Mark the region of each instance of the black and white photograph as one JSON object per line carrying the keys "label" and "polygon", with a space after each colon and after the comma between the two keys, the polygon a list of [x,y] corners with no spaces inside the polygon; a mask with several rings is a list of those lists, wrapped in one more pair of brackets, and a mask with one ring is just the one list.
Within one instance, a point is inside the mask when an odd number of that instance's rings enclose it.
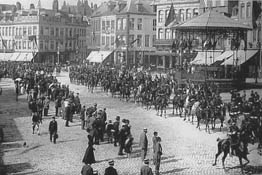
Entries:
{"label": "black and white photograph", "polygon": [[0,175],[262,175],[262,12],[262,0],[0,0]]}

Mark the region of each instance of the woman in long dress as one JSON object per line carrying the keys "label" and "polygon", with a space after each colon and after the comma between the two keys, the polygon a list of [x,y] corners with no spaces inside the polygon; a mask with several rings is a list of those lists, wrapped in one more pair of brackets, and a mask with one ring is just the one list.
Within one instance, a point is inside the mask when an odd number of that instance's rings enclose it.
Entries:
{"label": "woman in long dress", "polygon": [[89,141],[88,142],[88,146],[87,148],[84,156],[82,162],[86,164],[90,164],[95,163],[95,159],[94,152],[95,149],[93,147],[93,139],[91,135],[89,135],[87,136]]}

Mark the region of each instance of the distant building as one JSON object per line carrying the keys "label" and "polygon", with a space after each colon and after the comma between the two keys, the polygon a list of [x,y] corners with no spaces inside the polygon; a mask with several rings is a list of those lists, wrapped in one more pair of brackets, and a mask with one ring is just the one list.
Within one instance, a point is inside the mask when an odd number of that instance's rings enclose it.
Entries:
{"label": "distant building", "polygon": [[[42,8],[19,10],[15,12],[4,11],[0,14],[3,16],[0,20],[0,34],[2,42],[0,42],[0,54],[5,54],[0,57],[5,57],[12,56],[11,60],[17,61],[34,59],[34,61],[41,62],[64,62],[70,60],[78,59],[87,57],[87,32],[88,22],[80,15],[69,14],[58,10],[57,7],[57,0],[55,0],[54,7],[53,5],[54,10],[42,9]],[[13,53],[13,56],[9,55]]]}
{"label": "distant building", "polygon": [[76,5],[72,5],[66,4],[66,2],[65,0],[61,8],[61,11],[68,13],[78,15],[76,14],[84,16],[91,17],[92,13],[93,13],[93,9],[89,6],[88,0],[83,0],[85,1],[81,0],[83,1],[78,0]]}
{"label": "distant building", "polygon": [[154,51],[153,43],[156,38],[155,29],[156,31],[156,17],[151,6],[150,7],[151,1],[143,0],[120,0],[116,1],[111,1],[103,3],[95,10],[92,16],[93,36],[93,45],[98,49],[112,52],[111,57],[112,55],[111,61],[115,64],[124,64],[131,67],[132,66],[141,64],[147,60],[147,54]]}

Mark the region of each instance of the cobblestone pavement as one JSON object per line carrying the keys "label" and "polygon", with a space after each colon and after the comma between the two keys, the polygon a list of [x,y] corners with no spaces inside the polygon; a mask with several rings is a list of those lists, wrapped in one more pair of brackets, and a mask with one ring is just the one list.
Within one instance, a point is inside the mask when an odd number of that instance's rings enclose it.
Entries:
{"label": "cobblestone pavement", "polygon": [[[148,158],[152,158],[152,136],[154,131],[158,131],[162,139],[163,154],[160,173],[163,175],[198,175],[240,174],[239,163],[236,157],[228,157],[226,160],[226,171],[224,171],[221,165],[221,156],[218,160],[217,166],[212,166],[217,148],[217,137],[224,138],[226,134],[225,128],[223,132],[218,132],[218,129],[209,134],[205,132],[203,124],[200,131],[196,128],[196,124],[192,125],[190,122],[186,122],[177,116],[171,115],[171,109],[167,113],[167,118],[156,116],[156,112],[152,110],[147,111],[137,104],[122,101],[107,94],[98,89],[93,93],[88,92],[87,87],[70,84],[70,88],[76,92],[79,92],[82,104],[87,105],[91,105],[96,102],[99,109],[107,107],[108,118],[114,120],[116,115],[130,120],[132,126],[131,131],[135,139],[135,143],[133,149],[132,158],[129,159],[124,156],[117,156],[118,148],[110,144],[103,143],[95,146],[95,157],[98,162],[91,166],[101,174],[108,165],[106,160],[115,159],[115,167],[120,175],[138,175],[142,164],[138,144],[139,140],[139,136],[144,127],[148,128],[149,150]],[[58,131],[59,137],[56,145],[49,142],[48,127],[51,116],[45,118],[41,127],[41,132],[40,136],[32,134],[30,113],[27,105],[25,96],[20,96],[18,102],[15,102],[14,91],[11,81],[3,80],[0,83],[3,88],[3,94],[0,98],[0,127],[3,127],[5,135],[5,142],[0,145],[0,157],[5,165],[0,167],[0,175],[4,174],[4,170],[6,174],[23,175],[27,174],[40,175],[79,175],[83,164],[81,163],[87,144],[87,133],[80,129],[80,122],[76,117],[69,127],[64,127],[65,121],[60,118],[57,119],[58,123]],[[249,158],[251,162],[246,169],[250,174],[262,174],[262,159],[257,154],[255,146],[249,146],[250,151]],[[64,73],[58,79],[63,84],[69,84],[68,74]],[[54,106],[51,106],[51,114],[54,115]],[[151,161],[150,166],[154,169]],[[26,146],[22,145],[26,142]]]}

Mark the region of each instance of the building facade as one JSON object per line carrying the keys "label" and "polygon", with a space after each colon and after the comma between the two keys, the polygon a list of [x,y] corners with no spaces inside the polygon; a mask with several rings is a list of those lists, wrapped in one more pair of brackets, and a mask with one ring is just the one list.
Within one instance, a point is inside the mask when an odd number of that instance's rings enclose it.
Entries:
{"label": "building facade", "polygon": [[124,64],[130,67],[143,63],[145,60],[145,54],[154,51],[153,43],[156,37],[154,24],[156,24],[155,20],[156,18],[149,1],[129,0],[127,1],[111,1],[107,3],[103,3],[94,13],[92,17],[93,35],[93,44],[97,49],[104,50],[111,50],[113,53],[113,62],[116,64]]}
{"label": "building facade", "polygon": [[166,23],[172,4],[175,12],[174,18],[174,22],[178,24],[182,23],[194,17],[199,15],[200,11],[200,0],[193,0],[189,1],[181,0],[172,0],[174,1],[166,0],[158,0],[151,4],[156,10],[156,41],[154,44],[157,50],[154,54],[150,55],[150,64],[156,67],[161,68],[172,68],[179,63],[179,57],[180,57],[179,53],[172,53],[172,48],[173,40],[176,39],[176,30],[171,29],[170,25],[176,25],[173,23],[168,24]]}
{"label": "building facade", "polygon": [[58,9],[50,10],[39,8],[35,9],[19,10],[14,13],[4,13],[4,17],[0,20],[0,33],[2,41],[0,44],[0,52],[26,53],[34,55],[34,61],[41,62],[65,62],[71,60],[87,57],[87,31],[88,23],[83,20],[82,16],[71,15],[57,10]]}

